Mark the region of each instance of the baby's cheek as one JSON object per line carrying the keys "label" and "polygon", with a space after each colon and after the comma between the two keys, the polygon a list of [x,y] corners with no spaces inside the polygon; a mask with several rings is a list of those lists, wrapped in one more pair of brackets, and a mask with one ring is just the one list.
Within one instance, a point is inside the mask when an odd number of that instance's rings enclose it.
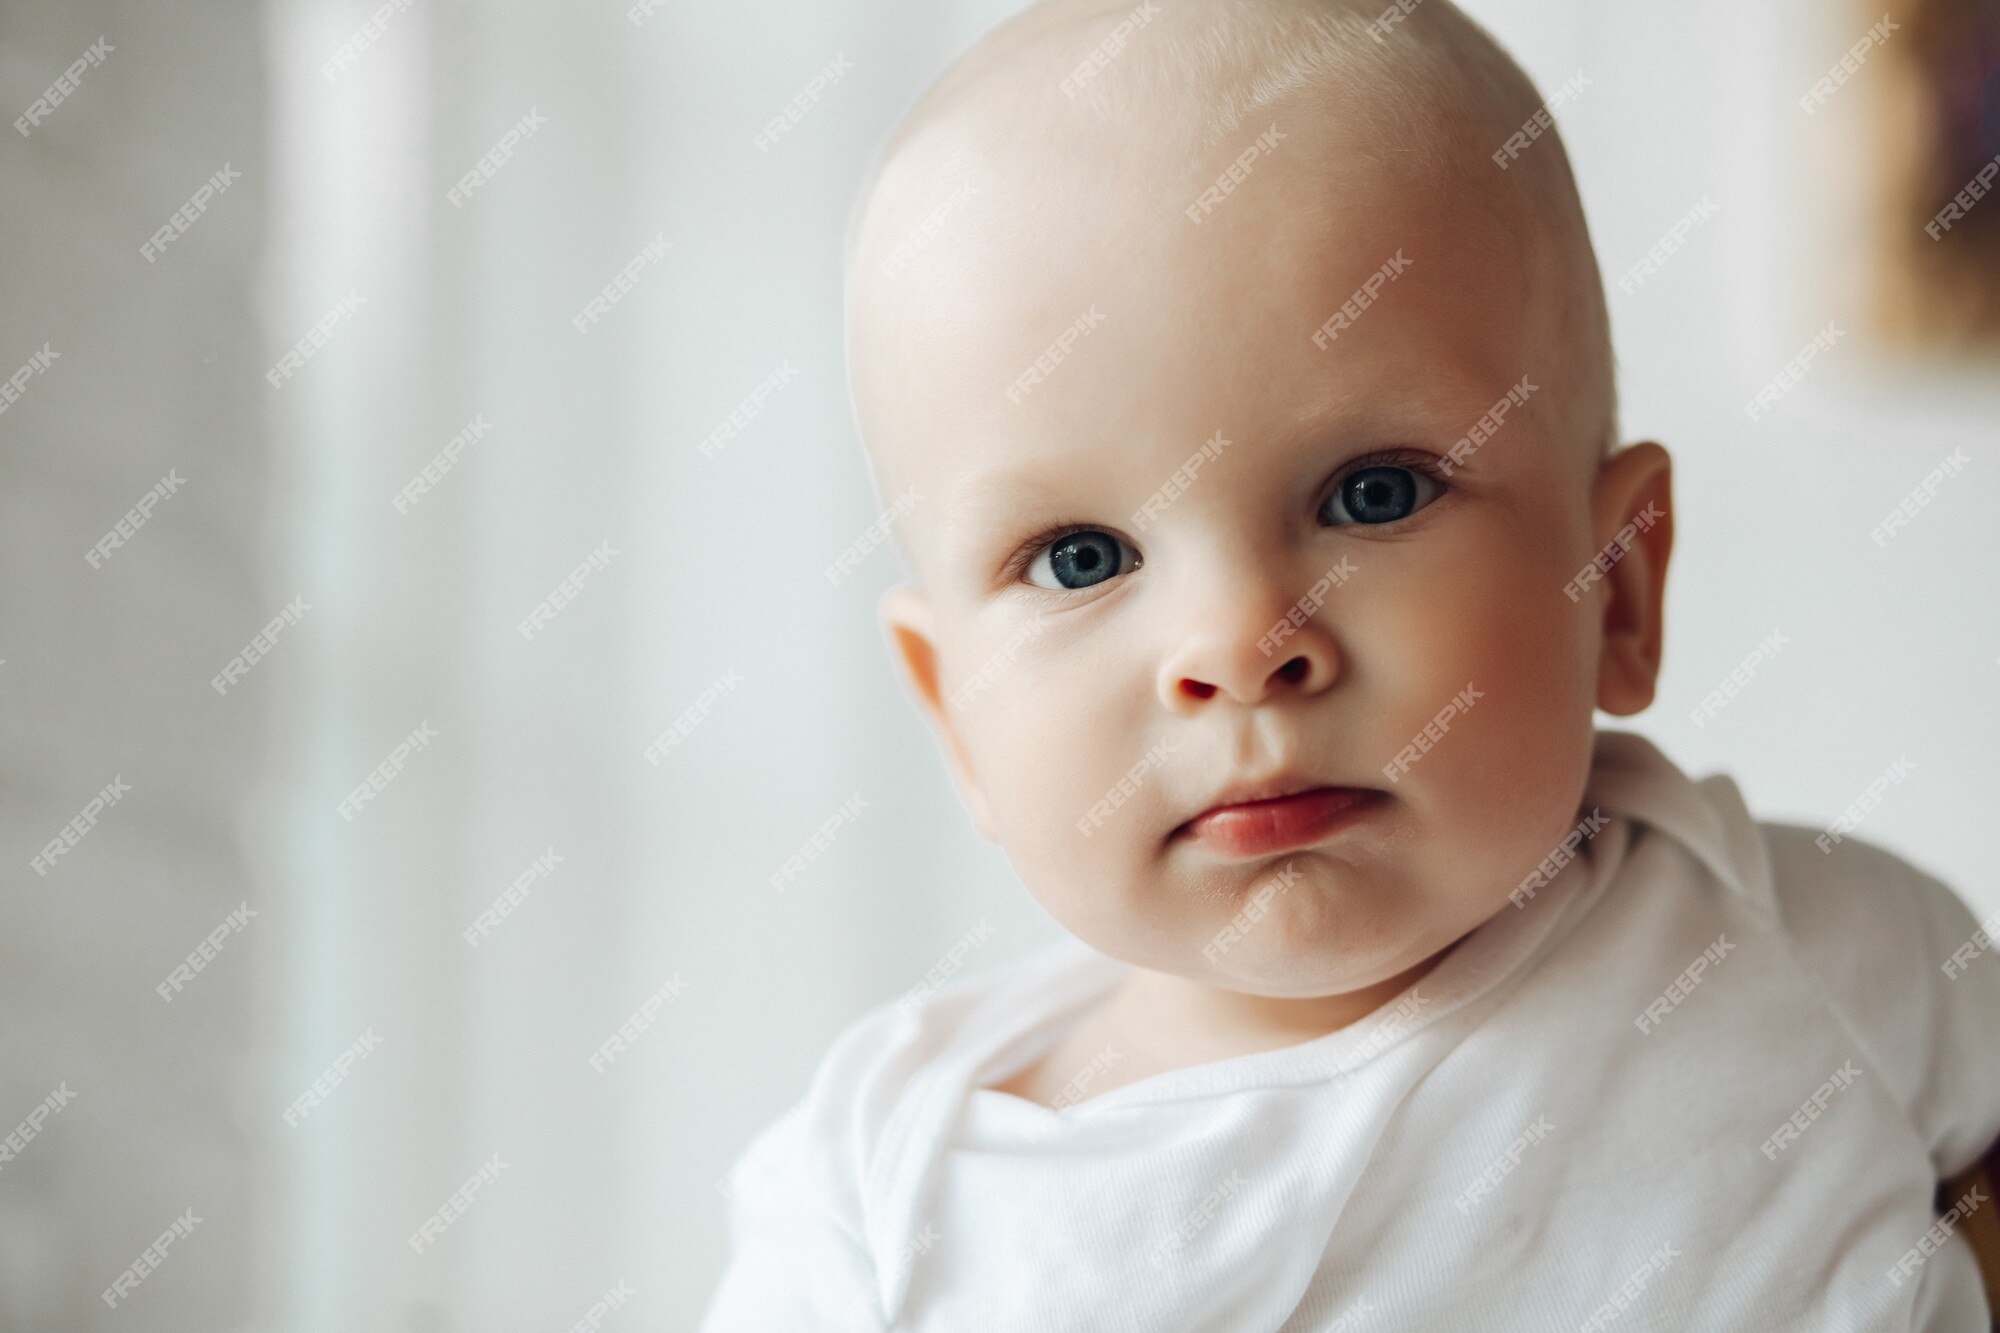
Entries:
{"label": "baby's cheek", "polygon": [[1436,721],[1437,712],[1453,709],[1405,780],[1434,845],[1451,846],[1466,892],[1488,895],[1502,879],[1518,884],[1515,867],[1536,863],[1575,819],[1575,803],[1589,769],[1593,727],[1592,694],[1573,607],[1557,608],[1498,582],[1459,607],[1450,636],[1423,675],[1433,692],[1418,725]]}
{"label": "baby's cheek", "polygon": [[1123,722],[1108,701],[1079,697],[1076,681],[1050,683],[1045,690],[1036,690],[1032,671],[1023,671],[1019,678],[994,691],[969,734],[975,764],[995,818],[997,839],[1040,902],[1060,917],[1048,894],[1101,898],[1115,891],[1121,857],[1129,856],[1134,839],[1162,835],[1159,772],[1176,757],[1129,739],[1143,730]]}

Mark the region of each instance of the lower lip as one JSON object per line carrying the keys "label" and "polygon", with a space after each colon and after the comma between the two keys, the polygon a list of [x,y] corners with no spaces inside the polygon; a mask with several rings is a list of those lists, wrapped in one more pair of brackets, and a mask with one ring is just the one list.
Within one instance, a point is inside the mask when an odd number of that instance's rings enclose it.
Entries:
{"label": "lower lip", "polygon": [[1384,793],[1371,789],[1330,788],[1316,789],[1281,798],[1220,807],[1179,828],[1178,833],[1222,853],[1239,856],[1267,855],[1318,843],[1372,811]]}

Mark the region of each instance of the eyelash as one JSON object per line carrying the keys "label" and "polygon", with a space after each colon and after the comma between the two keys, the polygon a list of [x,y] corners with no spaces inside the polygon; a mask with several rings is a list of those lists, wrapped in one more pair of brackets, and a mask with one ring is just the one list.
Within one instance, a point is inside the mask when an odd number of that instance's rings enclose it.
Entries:
{"label": "eyelash", "polygon": [[[1376,466],[1396,466],[1422,473],[1432,479],[1444,493],[1453,488],[1448,476],[1433,455],[1406,448],[1389,448],[1369,452],[1349,461],[1335,478],[1327,495],[1335,494],[1347,478],[1357,472]],[[1010,583],[1021,583],[1028,567],[1046,547],[1064,537],[1078,532],[1103,530],[1102,524],[1085,521],[1069,521],[1055,526],[1029,539],[1010,556],[1004,568],[1004,575]],[[1059,596],[1073,595],[1024,584],[1036,592]]]}

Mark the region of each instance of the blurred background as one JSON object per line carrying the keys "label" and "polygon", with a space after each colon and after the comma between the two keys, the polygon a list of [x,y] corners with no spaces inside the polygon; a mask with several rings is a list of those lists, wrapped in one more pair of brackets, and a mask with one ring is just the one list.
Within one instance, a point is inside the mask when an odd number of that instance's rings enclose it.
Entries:
{"label": "blurred background", "polygon": [[[756,2],[212,0],[177,6],[1,1],[0,223],[1,830],[0,1329],[436,1333],[570,1328],[691,1329],[725,1263],[721,1178],[750,1137],[800,1096],[829,1040],[866,1008],[894,1000],[970,935],[969,973],[1055,938],[998,850],[979,840],[891,666],[874,608],[903,572],[862,459],[843,380],[840,245],[871,149],[943,64],[1017,6],[1010,0]],[[1605,270],[1621,367],[1625,437],[1661,439],[1675,455],[1678,525],[1660,700],[1630,721],[1694,775],[1731,770],[1759,816],[1824,826],[1899,758],[1913,766],[1858,830],[1953,884],[1981,916],[1998,907],[2000,729],[2000,405],[1989,201],[1933,241],[1922,228],[2000,147],[1993,4],[1878,4],[1467,0],[1548,93],[1583,75],[1558,112]],[[1785,642],[1712,717],[1700,705],[1774,632]],[[844,806],[837,833],[782,896],[769,881]],[[1870,533],[1921,487],[1925,503],[1885,541]],[[1807,345],[1820,353],[1753,411]],[[765,132],[817,80],[803,115]]]}

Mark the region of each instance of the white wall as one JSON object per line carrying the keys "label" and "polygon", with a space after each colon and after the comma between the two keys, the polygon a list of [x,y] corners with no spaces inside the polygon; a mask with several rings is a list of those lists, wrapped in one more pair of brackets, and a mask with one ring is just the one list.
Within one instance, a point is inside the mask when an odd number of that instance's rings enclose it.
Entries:
{"label": "white wall", "polygon": [[[1890,52],[1879,52],[1812,115],[1798,101],[1881,16],[1881,6],[1689,3],[1649,8],[1478,0],[1465,6],[1504,42],[1547,92],[1581,69],[1594,83],[1559,112],[1609,290],[1627,439],[1657,438],[1674,454],[1677,528],[1660,699],[1632,721],[1693,774],[1728,769],[1760,815],[1826,826],[1901,756],[1914,766],[1857,829],[1952,883],[1982,913],[2000,906],[1993,804],[2000,705],[2000,533],[1986,518],[2000,498],[1994,422],[2000,410],[2000,358],[1946,368],[1912,362],[1871,338],[1871,162]],[[1744,407],[1829,321],[1843,334],[1775,408],[1753,423]],[[1934,468],[1960,447],[1970,461],[1901,532],[1879,547],[1869,533]],[[1617,281],[1706,195],[1720,207],[1661,268],[1628,294]],[[1700,725],[1689,716],[1774,629],[1789,639],[1722,711]]]}
{"label": "white wall", "polygon": [[[266,513],[265,353],[254,321],[255,279],[266,231],[265,100],[256,5],[221,2],[179,14],[96,3],[0,6],[0,274],[0,380],[47,344],[56,355],[0,416],[0,843],[0,1139],[36,1120],[0,1170],[0,1329],[76,1332],[118,1328],[180,1333],[237,1327],[248,1307],[261,1209],[251,1181],[255,954],[276,913],[238,838],[241,804],[253,787],[272,683],[254,673],[224,695],[209,682],[286,602],[248,549]],[[154,989],[243,903],[258,912],[171,1001]],[[199,1220],[116,1310],[99,1296],[188,1210]],[[140,249],[225,163],[238,176],[150,262]],[[128,787],[44,873],[30,863],[114,778]],[[107,48],[25,138],[11,124],[102,36]],[[169,473],[177,479],[126,541],[91,565],[85,555]]]}

